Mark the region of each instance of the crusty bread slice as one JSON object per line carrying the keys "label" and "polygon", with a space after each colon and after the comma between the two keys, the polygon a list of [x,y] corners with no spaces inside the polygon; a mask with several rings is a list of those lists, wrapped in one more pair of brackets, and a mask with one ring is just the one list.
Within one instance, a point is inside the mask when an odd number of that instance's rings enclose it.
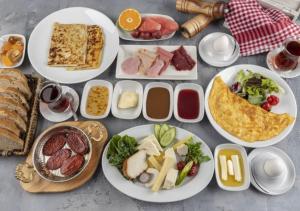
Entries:
{"label": "crusty bread slice", "polygon": [[20,103],[24,106],[25,106],[28,111],[30,109],[28,101],[26,99],[22,93],[16,88],[12,87],[8,87],[6,88],[0,87],[0,96],[11,98],[18,102],[19,103]]}
{"label": "crusty bread slice", "polygon": [[21,131],[17,126],[15,122],[11,120],[7,119],[0,119],[0,128],[5,129],[13,133],[17,136],[20,137]]}
{"label": "crusty bread slice", "polygon": [[0,108],[3,108],[8,109],[14,111],[15,111],[23,118],[26,123],[27,121],[27,111],[25,107],[21,104],[20,104],[16,101],[10,98],[5,97],[1,96],[0,97]]}
{"label": "crusty bread slice", "polygon": [[27,84],[28,82],[26,77],[20,70],[16,69],[0,69],[0,76],[10,76],[19,80],[22,81],[22,82]]}
{"label": "crusty bread slice", "polygon": [[25,83],[21,80],[18,79],[11,76],[4,75],[0,75],[0,87],[5,88],[9,87],[13,87],[17,88],[20,92],[24,94],[24,96],[28,99],[30,99],[32,95],[31,91],[27,83]]}
{"label": "crusty bread slice", "polygon": [[21,132],[26,132],[26,123],[18,113],[14,111],[9,110],[4,108],[0,108],[0,119],[8,119],[14,121],[18,127],[19,128],[23,131]]}
{"label": "crusty bread slice", "polygon": [[23,149],[24,141],[14,134],[9,131],[5,129],[0,128],[0,150],[10,151],[15,150],[19,150]]}

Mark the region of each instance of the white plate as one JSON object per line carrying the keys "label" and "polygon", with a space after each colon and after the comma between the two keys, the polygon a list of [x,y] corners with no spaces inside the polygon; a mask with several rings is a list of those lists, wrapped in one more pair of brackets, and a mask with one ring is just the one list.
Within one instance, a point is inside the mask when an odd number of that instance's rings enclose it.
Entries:
{"label": "white plate", "polygon": [[[61,113],[53,112],[53,111],[49,109],[48,105],[40,101],[39,106],[40,112],[44,118],[52,122],[61,122],[65,121],[73,116],[73,115],[70,109],[69,109],[66,111]],[[66,86],[62,86],[62,93],[65,94],[68,92],[72,94],[74,98],[74,104],[73,102],[74,111],[76,112],[79,106],[79,97],[77,93],[73,88]]]}
{"label": "white plate", "polygon": [[197,71],[197,53],[196,46],[183,46],[187,52],[196,63],[193,69],[189,71],[190,70],[182,71],[177,71],[171,64],[163,73],[163,74],[156,77],[151,77],[141,74],[134,74],[132,75],[124,73],[121,67],[122,62],[124,61],[131,56],[132,56],[140,49],[146,49],[155,52],[157,47],[160,47],[168,51],[173,51],[179,48],[180,46],[181,45],[175,46],[153,45],[120,45],[120,47],[117,59],[116,72],[116,78],[131,79],[146,79],[169,80],[197,80],[198,76]]}
{"label": "white plate", "polygon": [[[217,182],[218,186],[223,189],[229,191],[242,191],[248,189],[250,185],[250,174],[248,161],[247,157],[247,153],[244,147],[240,146],[236,144],[221,144],[216,147],[214,152],[215,164],[215,175]],[[219,169],[219,157],[218,155],[221,149],[222,150],[224,149],[234,149],[239,151],[241,155],[243,161],[244,173],[244,184],[240,186],[236,187],[225,186],[221,181]]]}
{"label": "white plate", "polygon": [[4,43],[4,42],[8,41],[9,37],[12,36],[20,37],[21,38],[24,45],[24,48],[22,53],[23,53],[22,57],[18,63],[12,66],[6,66],[1,63],[1,60],[0,63],[0,68],[15,68],[21,66],[24,60],[26,49],[25,51],[26,47],[26,40],[25,36],[24,36],[20,34],[9,34],[1,36],[0,41],[0,49],[1,49]]}
{"label": "white plate", "polygon": [[[204,105],[205,107],[204,100],[204,94],[202,86],[194,83],[180,83],[175,87],[174,94],[174,115],[177,120],[181,122],[188,123],[195,123],[199,122],[203,119],[204,113]],[[193,119],[184,119],[179,116],[178,111],[178,96],[180,91],[185,89],[189,89],[193,90],[197,92],[199,97],[199,113],[197,118]]]}
{"label": "white plate", "polygon": [[[28,46],[28,55],[32,65],[36,71],[47,79],[61,83],[66,83],[68,84],[77,83],[89,80],[104,72],[112,63],[117,55],[119,44],[119,38],[117,29],[111,20],[105,15],[97,10],[80,7],[73,7],[60,10],[53,13],[44,18],[34,29],[29,39]],[[48,67],[47,62],[48,54],[53,25],[55,22],[64,23],[70,23],[93,24],[99,25],[103,29],[105,42],[104,47],[102,62],[99,68],[91,70],[75,71],[68,71],[64,68],[60,67]]]}
{"label": "white plate", "polygon": [[[113,86],[109,81],[101,80],[91,80],[87,82],[84,87],[81,100],[80,111],[82,116],[89,119],[102,119],[107,117],[110,111],[111,105],[112,100]],[[104,114],[103,115],[95,116],[87,114],[86,109],[88,94],[91,88],[95,86],[104,86],[108,88],[109,95],[108,98],[108,102],[106,110]]]}
{"label": "white plate", "polygon": [[243,69],[247,69],[264,75],[269,78],[270,78],[280,85],[285,91],[285,93],[278,96],[280,99],[280,103],[272,108],[272,112],[280,114],[281,113],[288,113],[292,116],[296,118],[297,116],[297,106],[295,97],[291,89],[287,83],[275,73],[263,67],[254,65],[242,64],[244,65],[238,65],[227,68],[216,75],[210,82],[206,90],[205,97],[205,106],[206,114],[210,122],[217,132],[230,141],[234,143],[239,144],[246,147],[264,147],[276,144],[285,138],[291,131],[296,121],[288,127],[281,133],[277,136],[269,140],[252,142],[252,143],[244,141],[232,135],[226,131],[215,121],[210,112],[208,104],[208,100],[214,79],[218,76],[221,76],[223,81],[229,86],[234,82],[235,77],[239,70]]}
{"label": "white plate", "polygon": [[[116,83],[114,89],[112,101],[112,113],[116,118],[125,119],[134,119],[138,118],[141,112],[143,103],[143,86],[139,82],[128,80],[124,80]],[[123,91],[130,91],[134,92],[138,94],[138,105],[134,108],[124,109],[120,109],[119,110],[118,105],[119,98]]]}
{"label": "white plate", "polygon": [[[116,23],[116,25],[118,29],[119,35],[121,39],[132,41],[157,41],[164,40],[172,38],[175,34],[177,32],[173,32],[172,34],[165,36],[163,36],[159,39],[148,39],[135,38],[131,36],[131,33],[133,32],[128,32],[122,29],[118,26],[118,23]],[[155,16],[156,17],[162,17],[175,21],[172,17],[166,15],[158,14],[146,13],[148,14],[141,14],[142,18],[147,17]]]}
{"label": "white plate", "polygon": [[[232,36],[228,35],[229,34],[219,32],[215,32],[207,35],[199,42],[198,51],[200,56],[206,63],[216,67],[223,67],[228,66],[232,64],[239,58],[240,54],[240,49],[239,45]],[[232,45],[236,45],[235,49],[230,58],[225,58],[225,60],[218,60],[218,55],[211,55],[210,52],[213,51],[208,49],[212,49],[213,40],[223,35],[226,35],[229,39]]]}
{"label": "white plate", "polygon": [[[299,76],[300,74],[300,65],[298,64],[296,68],[294,70],[286,71],[280,71],[275,69],[273,65],[273,61],[275,56],[283,50],[283,47],[279,47],[271,51],[267,54],[266,61],[268,68],[273,71],[280,75],[283,78],[294,78]],[[300,60],[297,61],[300,62]]]}
{"label": "white plate", "polygon": [[271,146],[273,147],[269,147],[257,149],[252,150],[248,157],[248,161],[251,168],[252,162],[252,161],[255,157],[265,153],[271,152],[274,153],[282,158],[284,162],[288,165],[287,167],[288,171],[288,175],[285,177],[284,184],[276,188],[264,190],[258,185],[253,177],[252,173],[250,174],[251,184],[258,190],[266,194],[273,195],[280,195],[285,193],[290,190],[293,186],[295,182],[296,176],[296,172],[295,167],[292,161],[288,155],[285,152],[278,148]]}
{"label": "white plate", "polygon": [[[148,121],[159,122],[164,122],[170,120],[172,116],[173,110],[173,90],[172,86],[170,84],[162,82],[152,82],[147,84],[144,90],[143,107],[143,114],[144,118],[148,120]],[[148,116],[147,113],[147,107],[146,105],[148,93],[151,88],[155,88],[153,87],[160,87],[164,88],[168,90],[170,95],[170,106],[169,113],[167,117],[163,119],[154,119]]]}
{"label": "white plate", "polygon": [[[116,167],[110,165],[106,157],[109,143],[107,145],[104,151],[102,158],[102,166],[103,172],[107,180],[117,189],[121,192],[133,198],[138,199],[143,201],[154,202],[171,202],[183,200],[193,196],[202,191],[210,182],[213,176],[214,170],[214,166],[213,155],[211,151],[205,142],[195,135],[186,130],[176,127],[177,135],[177,139],[182,139],[188,136],[193,136],[195,141],[198,141],[202,143],[201,147],[204,154],[209,156],[211,160],[202,164],[197,175],[189,180],[187,180],[179,187],[174,189],[168,190],[161,190],[156,193],[151,192],[151,190],[139,184],[135,184],[125,179],[121,174]],[[124,131],[119,134],[120,136],[127,135],[132,136],[139,140],[153,133],[153,124],[148,125],[144,125],[131,128]]]}

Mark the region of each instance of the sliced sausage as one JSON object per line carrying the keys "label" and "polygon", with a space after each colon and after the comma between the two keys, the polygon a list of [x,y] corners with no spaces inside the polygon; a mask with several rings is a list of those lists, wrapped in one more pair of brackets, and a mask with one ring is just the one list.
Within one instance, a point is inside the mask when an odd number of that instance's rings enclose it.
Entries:
{"label": "sliced sausage", "polygon": [[84,163],[84,157],[81,155],[77,154],[69,158],[64,161],[62,167],[60,169],[61,174],[66,175],[64,176],[69,176],[73,175],[79,171],[81,171],[80,170]]}
{"label": "sliced sausage", "polygon": [[66,138],[64,134],[60,133],[61,134],[56,134],[50,137],[43,147],[43,151],[42,149],[44,155],[49,156],[53,155],[55,153],[59,150],[63,148],[63,147],[66,143]]}
{"label": "sliced sausage", "polygon": [[72,151],[69,149],[68,149],[65,148],[58,151],[52,156],[47,160],[46,164],[46,168],[49,170],[54,170],[58,169],[62,166],[63,162],[71,156]]}
{"label": "sliced sausage", "polygon": [[67,134],[67,143],[71,150],[79,154],[85,154],[89,151],[89,147],[87,141],[81,134],[73,132]]}

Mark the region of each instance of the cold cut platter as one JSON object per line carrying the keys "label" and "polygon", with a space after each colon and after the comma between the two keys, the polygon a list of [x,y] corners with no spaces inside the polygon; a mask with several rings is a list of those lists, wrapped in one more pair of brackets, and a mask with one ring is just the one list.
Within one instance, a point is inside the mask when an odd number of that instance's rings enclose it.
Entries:
{"label": "cold cut platter", "polygon": [[133,79],[146,79],[169,80],[197,80],[198,76],[197,71],[197,51],[195,46],[168,46],[146,45],[121,45],[119,51],[117,60],[116,73],[116,78]]}

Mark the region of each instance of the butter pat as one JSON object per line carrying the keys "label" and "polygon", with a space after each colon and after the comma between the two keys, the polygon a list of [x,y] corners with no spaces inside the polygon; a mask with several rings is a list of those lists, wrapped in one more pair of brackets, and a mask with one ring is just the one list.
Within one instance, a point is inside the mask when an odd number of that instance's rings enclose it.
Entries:
{"label": "butter pat", "polygon": [[118,108],[123,109],[133,108],[137,106],[138,102],[138,94],[134,92],[126,91],[124,91],[120,96],[118,103]]}
{"label": "butter pat", "polygon": [[234,172],[235,180],[240,182],[242,179],[240,166],[239,159],[238,155],[232,155],[231,158],[232,159]]}
{"label": "butter pat", "polygon": [[219,156],[221,168],[221,179],[225,181],[227,181],[228,177],[227,171],[227,167],[226,156],[222,155]]}

